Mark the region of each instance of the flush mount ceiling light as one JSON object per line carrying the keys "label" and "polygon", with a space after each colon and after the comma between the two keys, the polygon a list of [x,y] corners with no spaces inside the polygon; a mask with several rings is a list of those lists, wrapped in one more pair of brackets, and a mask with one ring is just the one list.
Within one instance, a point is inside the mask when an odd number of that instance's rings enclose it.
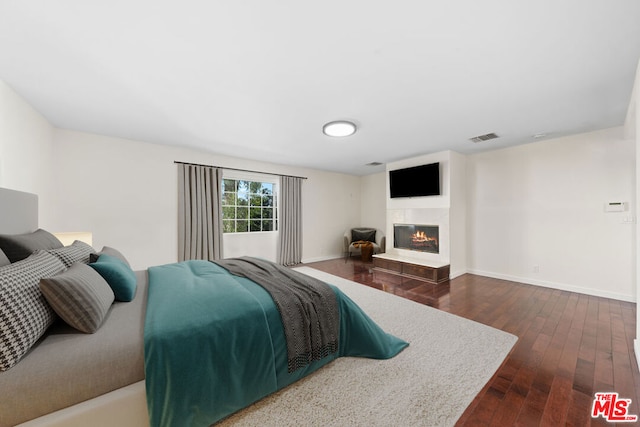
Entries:
{"label": "flush mount ceiling light", "polygon": [[334,137],[342,137],[349,136],[355,133],[356,129],[356,125],[354,123],[347,121],[331,121],[333,122],[326,123],[323,127],[323,134]]}

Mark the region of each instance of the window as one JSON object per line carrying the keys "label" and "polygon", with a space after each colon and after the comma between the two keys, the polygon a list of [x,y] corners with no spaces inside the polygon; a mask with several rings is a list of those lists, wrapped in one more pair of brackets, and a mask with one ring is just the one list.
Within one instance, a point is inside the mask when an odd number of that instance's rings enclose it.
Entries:
{"label": "window", "polygon": [[224,233],[254,232],[277,231],[277,214],[275,190],[275,183],[236,179],[230,179],[224,178],[222,186],[222,195],[223,227]]}

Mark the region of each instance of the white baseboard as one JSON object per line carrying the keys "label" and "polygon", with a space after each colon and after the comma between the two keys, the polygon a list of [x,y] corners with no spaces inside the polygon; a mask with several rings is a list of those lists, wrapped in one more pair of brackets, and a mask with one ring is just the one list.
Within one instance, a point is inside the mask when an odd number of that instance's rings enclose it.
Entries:
{"label": "white baseboard", "polygon": [[308,258],[302,259],[302,263],[307,264],[305,263],[310,263],[324,261],[341,258],[344,258],[344,255],[337,255],[333,254],[335,255],[329,255],[318,257]]}
{"label": "white baseboard", "polygon": [[454,271],[450,271],[450,280],[452,280],[467,273],[467,271],[463,270],[456,270]]}
{"label": "white baseboard", "polygon": [[538,280],[526,277],[515,276],[472,269],[467,269],[467,273],[504,280],[512,281],[532,285],[584,294],[594,296],[630,302],[636,302],[636,296],[586,288],[572,285],[553,282]]}
{"label": "white baseboard", "polygon": [[637,365],[640,370],[640,341],[637,339],[635,339],[634,342],[634,351]]}

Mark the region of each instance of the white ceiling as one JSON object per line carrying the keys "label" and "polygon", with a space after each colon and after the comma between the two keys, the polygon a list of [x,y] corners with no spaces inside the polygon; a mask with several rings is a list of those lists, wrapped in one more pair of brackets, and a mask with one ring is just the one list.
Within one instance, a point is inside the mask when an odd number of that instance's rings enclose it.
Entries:
{"label": "white ceiling", "polygon": [[[58,127],[162,144],[183,145],[222,154],[362,175],[385,169],[364,165],[370,162],[386,162],[447,149],[467,153],[535,141],[532,135],[542,133],[554,137],[622,125],[628,106],[635,72],[640,56],[640,0],[398,0],[394,1],[342,0],[305,1],[295,0],[0,0],[0,78]],[[341,139],[326,137],[320,132],[325,121],[348,118],[360,126],[356,135]],[[501,138],[474,145],[468,138],[493,131]]]}

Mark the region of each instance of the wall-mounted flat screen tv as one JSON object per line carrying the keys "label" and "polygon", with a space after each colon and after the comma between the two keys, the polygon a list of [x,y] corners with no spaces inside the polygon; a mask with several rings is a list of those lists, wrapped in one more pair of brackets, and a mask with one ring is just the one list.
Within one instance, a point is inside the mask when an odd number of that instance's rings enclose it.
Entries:
{"label": "wall-mounted flat screen tv", "polygon": [[433,196],[440,195],[440,172],[439,163],[432,163],[408,168],[393,170],[389,171],[390,195],[391,198]]}

